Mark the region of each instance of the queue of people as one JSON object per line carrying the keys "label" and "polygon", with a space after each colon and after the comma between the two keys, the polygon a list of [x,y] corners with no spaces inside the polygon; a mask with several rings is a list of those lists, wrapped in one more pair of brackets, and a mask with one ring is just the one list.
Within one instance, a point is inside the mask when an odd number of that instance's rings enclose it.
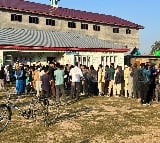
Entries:
{"label": "queue of people", "polygon": [[143,105],[150,104],[154,100],[158,101],[159,91],[160,91],[159,84],[159,67],[156,68],[154,64],[148,63],[142,63],[139,68],[136,63],[129,66],[125,65],[123,71],[121,66],[118,66],[115,68],[113,63],[104,67],[102,64],[99,64],[97,71],[92,64],[89,68],[85,65],[80,65],[77,61],[74,66],[66,64],[65,66],[60,64],[61,63],[50,62],[49,65],[43,66],[40,64],[32,66],[25,65],[21,64],[17,61],[14,67],[10,66],[6,67],[2,66],[0,72],[0,90],[3,90],[5,87],[5,82],[11,83],[15,81],[16,91],[17,95],[21,96],[24,93],[28,94],[29,92],[34,91],[36,92],[36,96],[44,95],[47,97],[51,97],[59,104],[67,104],[67,98],[64,90],[70,91],[69,96],[70,100],[74,99],[79,100],[81,95],[89,96],[104,96],[109,97],[111,96],[118,97],[122,96],[128,98],[135,98],[139,100]]}

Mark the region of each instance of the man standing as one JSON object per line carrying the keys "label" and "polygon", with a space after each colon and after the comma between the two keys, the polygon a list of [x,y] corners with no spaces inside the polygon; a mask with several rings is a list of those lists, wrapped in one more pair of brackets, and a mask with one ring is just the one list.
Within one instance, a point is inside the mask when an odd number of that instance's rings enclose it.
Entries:
{"label": "man standing", "polygon": [[21,95],[24,91],[24,85],[23,72],[22,67],[20,64],[19,67],[18,65],[14,75],[16,79],[16,91],[17,95]]}
{"label": "man standing", "polygon": [[4,66],[2,66],[0,72],[0,91],[3,90],[4,90],[4,83],[5,73]]}
{"label": "man standing", "polygon": [[62,104],[60,99],[61,95],[62,95],[64,102],[65,105],[66,103],[66,97],[64,91],[64,71],[63,66],[61,66],[58,62],[56,65],[57,68],[54,72],[55,81],[56,95],[56,103],[61,104]]}
{"label": "man standing", "polygon": [[49,65],[49,70],[48,74],[50,75],[51,81],[51,92],[53,97],[55,97],[56,96],[55,85],[54,72],[56,68],[55,67],[55,63],[54,62],[50,62]]}
{"label": "man standing", "polygon": [[128,96],[129,98],[133,98],[133,77],[130,75],[132,71],[132,67],[130,65],[128,75],[128,86],[127,84],[128,88]]}
{"label": "man standing", "polygon": [[115,81],[113,89],[113,95],[115,95],[117,97],[121,96],[122,86],[123,81],[124,83],[124,76],[122,70],[123,69],[119,66],[118,65],[117,70],[115,74]]}
{"label": "man standing", "polygon": [[98,84],[99,96],[105,95],[104,94],[104,90],[103,92],[104,87],[103,89],[105,80],[104,77],[104,73],[102,64],[101,63],[98,67],[98,72],[97,70],[98,74]]}
{"label": "man standing", "polygon": [[45,97],[50,97],[51,93],[51,80],[52,80],[50,75],[48,73],[49,71],[47,67],[44,68],[44,73],[41,77],[42,84],[41,88],[42,86],[42,96]]}
{"label": "man standing", "polygon": [[69,74],[71,77],[71,81],[72,79],[71,84],[71,97],[72,99],[75,95],[76,99],[79,99],[79,96],[81,88],[81,80],[80,80],[83,75],[81,70],[78,66],[78,62],[76,62],[75,65],[75,67],[71,69]]}
{"label": "man standing", "polygon": [[110,82],[109,80],[108,92],[108,94],[110,97],[113,93],[114,77],[115,71],[114,67],[114,63],[111,63],[110,66],[109,71],[108,69],[109,78]]}
{"label": "man standing", "polygon": [[125,93],[125,97],[128,97],[129,88],[128,84],[129,86],[128,82],[129,84],[129,68],[126,64],[125,66],[124,73],[124,81],[125,83],[124,87]]}
{"label": "man standing", "polygon": [[109,74],[109,66],[107,64],[105,67],[105,73],[104,80],[105,78],[104,91],[104,95],[108,97],[110,96],[108,93],[109,81],[110,83]]}
{"label": "man standing", "polygon": [[41,87],[40,74],[40,68],[41,67],[37,66],[35,71],[34,72],[34,79],[36,86],[36,96],[39,96],[41,91]]}
{"label": "man standing", "polygon": [[150,84],[149,85],[149,91],[148,92],[150,97],[148,98],[150,98],[149,101],[150,102],[152,102],[154,100],[155,96],[156,81],[157,72],[155,68],[155,64],[151,63],[150,64],[149,69],[148,69],[150,74],[149,77]]}
{"label": "man standing", "polygon": [[84,95],[88,95],[88,90],[89,86],[87,85],[89,85],[88,80],[88,72],[89,72],[86,66],[87,65],[82,65],[81,68],[83,76],[84,77],[81,82],[82,82],[82,94]]}
{"label": "man standing", "polygon": [[138,70],[137,65],[135,62],[133,65],[133,69],[131,73],[130,74],[133,78],[133,94],[134,98],[140,99],[139,90],[139,82],[137,81],[139,81],[138,77],[139,73],[139,68]]}
{"label": "man standing", "polygon": [[95,70],[93,65],[91,65],[89,71],[88,79],[89,81],[89,86],[88,93],[89,91],[89,96],[93,96],[98,95],[98,86],[97,77],[98,75],[96,70]]}
{"label": "man standing", "polygon": [[140,89],[139,87],[139,92],[141,99],[141,103],[144,105],[149,104],[150,101],[149,98],[150,100],[148,92],[149,90],[148,91],[149,87],[149,77],[150,73],[146,68],[145,64],[142,63],[140,66],[142,67],[139,69],[139,83]]}

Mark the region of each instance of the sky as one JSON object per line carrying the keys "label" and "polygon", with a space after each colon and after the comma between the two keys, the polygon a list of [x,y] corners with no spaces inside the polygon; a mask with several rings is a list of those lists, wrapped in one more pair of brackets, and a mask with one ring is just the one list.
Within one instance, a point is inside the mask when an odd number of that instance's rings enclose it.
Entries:
{"label": "sky", "polygon": [[[79,10],[90,12],[103,14],[116,16],[123,19],[133,22],[140,25],[144,26],[144,29],[140,29],[140,36],[139,34],[140,39],[140,43],[139,48],[142,54],[149,54],[151,50],[151,46],[157,41],[160,41],[160,13],[159,9],[160,5],[160,0],[60,0],[58,6],[59,4],[59,7],[67,8]],[[50,0],[26,0],[29,1],[45,4],[50,5]]]}

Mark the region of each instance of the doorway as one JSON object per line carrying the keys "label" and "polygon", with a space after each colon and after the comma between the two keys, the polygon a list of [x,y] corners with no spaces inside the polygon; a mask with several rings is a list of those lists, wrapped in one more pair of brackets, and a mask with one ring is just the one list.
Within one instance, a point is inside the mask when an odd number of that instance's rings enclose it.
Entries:
{"label": "doorway", "polygon": [[47,57],[47,63],[54,62],[56,62],[56,57]]}

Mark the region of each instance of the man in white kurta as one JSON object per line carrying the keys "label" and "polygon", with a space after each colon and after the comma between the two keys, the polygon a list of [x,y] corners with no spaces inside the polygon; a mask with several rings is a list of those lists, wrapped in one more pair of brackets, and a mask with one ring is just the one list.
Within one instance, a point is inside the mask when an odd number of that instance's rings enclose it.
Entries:
{"label": "man in white kurta", "polygon": [[76,61],[75,66],[75,67],[71,69],[69,74],[71,77],[71,98],[77,97],[75,98],[78,99],[79,99],[79,97],[81,89],[81,79],[83,76],[81,69],[78,67],[78,63]]}

